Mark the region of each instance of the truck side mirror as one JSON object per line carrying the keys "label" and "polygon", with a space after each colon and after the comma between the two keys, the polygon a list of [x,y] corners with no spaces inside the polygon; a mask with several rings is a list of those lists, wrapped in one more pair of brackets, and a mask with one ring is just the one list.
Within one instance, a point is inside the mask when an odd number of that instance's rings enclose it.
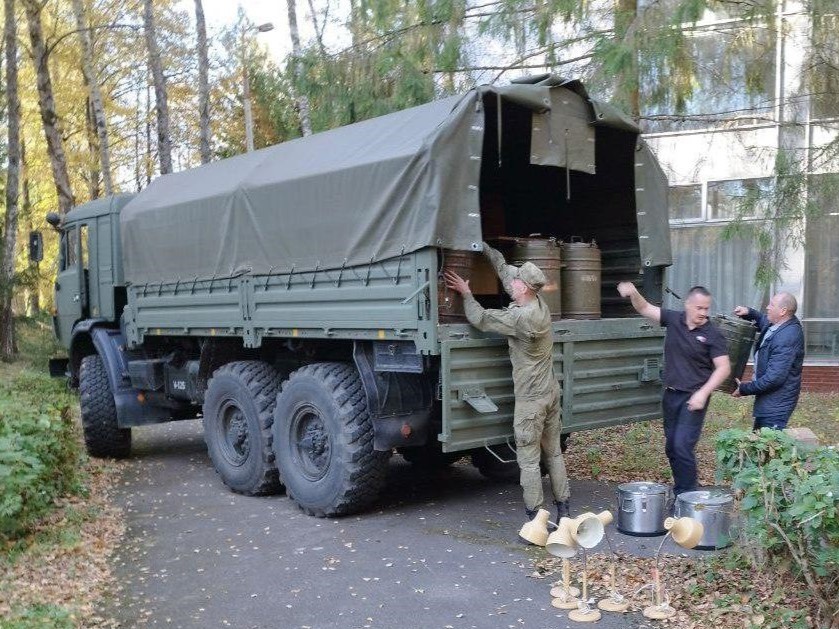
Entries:
{"label": "truck side mirror", "polygon": [[40,231],[32,231],[29,235],[29,259],[31,263],[40,262],[43,258],[44,253],[43,246],[43,238]]}

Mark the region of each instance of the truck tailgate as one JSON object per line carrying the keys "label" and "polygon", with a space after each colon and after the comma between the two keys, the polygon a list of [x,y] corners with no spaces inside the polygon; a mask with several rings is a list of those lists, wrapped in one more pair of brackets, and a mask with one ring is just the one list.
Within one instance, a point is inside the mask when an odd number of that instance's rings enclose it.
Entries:
{"label": "truck tailgate", "polygon": [[[563,432],[587,430],[660,417],[661,379],[664,329],[639,318],[600,320],[562,320],[554,323],[554,366],[562,391],[562,412]],[[442,433],[438,435],[445,453],[513,441],[512,423],[514,400],[511,366],[505,339],[494,335],[484,335],[467,325],[440,325],[441,359],[440,393],[443,411]]]}

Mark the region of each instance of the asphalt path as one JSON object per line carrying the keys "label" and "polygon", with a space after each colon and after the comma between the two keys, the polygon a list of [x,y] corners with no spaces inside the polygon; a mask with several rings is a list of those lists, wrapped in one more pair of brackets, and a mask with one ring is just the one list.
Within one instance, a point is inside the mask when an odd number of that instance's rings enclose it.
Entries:
{"label": "asphalt path", "polygon": [[[112,564],[120,587],[100,612],[119,621],[123,627],[347,628],[566,628],[581,626],[550,605],[551,578],[534,578],[534,562],[546,556],[544,550],[518,544],[516,532],[525,519],[518,485],[487,481],[465,460],[440,473],[421,473],[395,455],[391,462],[387,487],[375,508],[361,515],[335,519],[319,519],[304,515],[286,496],[246,497],[229,492],[215,473],[206,454],[199,420],[134,429],[134,447],[115,497],[127,516],[127,534]],[[572,482],[572,513],[614,507],[614,486],[590,481]],[[610,538],[621,549],[644,557],[654,554],[661,539],[621,536],[609,525]],[[607,629],[655,626],[638,614],[606,614],[595,626]]]}

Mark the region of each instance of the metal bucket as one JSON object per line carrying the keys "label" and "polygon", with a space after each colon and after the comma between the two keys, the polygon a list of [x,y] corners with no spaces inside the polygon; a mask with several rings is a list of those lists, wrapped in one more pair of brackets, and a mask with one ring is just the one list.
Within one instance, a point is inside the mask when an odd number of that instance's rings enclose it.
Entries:
{"label": "metal bucket", "polygon": [[642,481],[622,484],[617,487],[617,519],[616,526],[619,532],[634,536],[656,536],[665,534],[664,521],[667,514],[667,504],[669,492],[668,487],[662,484]]}
{"label": "metal bucket", "polygon": [[741,379],[750,355],[756,334],[757,328],[752,322],[744,320],[738,317],[722,314],[718,314],[712,317],[712,321],[724,336],[726,340],[731,367],[731,375],[716,389],[728,393],[734,392],[736,386],[734,379]]}
{"label": "metal bucket", "polygon": [[562,317],[570,319],[599,319],[601,315],[601,252],[594,241],[588,243],[572,238],[571,242],[562,242],[560,247],[562,261],[561,286]]}
{"label": "metal bucket", "polygon": [[724,548],[731,544],[731,537],[733,502],[733,495],[727,489],[711,488],[713,489],[684,492],[677,497],[674,512],[675,517],[689,517],[700,521],[703,526],[703,534],[695,548],[703,550],[710,550]]}
{"label": "metal bucket", "polygon": [[552,319],[560,319],[562,312],[561,276],[561,249],[554,238],[535,237],[535,235],[530,237],[500,238],[496,240],[501,246],[501,250],[508,252],[505,256],[509,263],[516,266],[520,266],[525,262],[531,262],[540,268],[546,276],[547,283],[540,294],[549,308]]}

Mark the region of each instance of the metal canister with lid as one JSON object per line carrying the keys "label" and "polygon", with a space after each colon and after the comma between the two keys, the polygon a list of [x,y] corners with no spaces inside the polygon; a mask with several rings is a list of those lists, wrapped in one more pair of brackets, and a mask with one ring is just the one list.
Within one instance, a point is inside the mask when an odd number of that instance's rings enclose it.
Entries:
{"label": "metal canister with lid", "polygon": [[547,278],[547,283],[540,294],[549,309],[552,319],[556,320],[561,317],[562,309],[561,284],[561,250],[555,238],[546,238],[534,233],[527,237],[501,237],[490,243],[499,248],[512,266],[520,266],[526,262],[531,262],[541,269]]}
{"label": "metal canister with lid", "polygon": [[712,488],[696,491],[684,492],[677,497],[673,514],[677,517],[689,517],[697,520],[703,524],[703,534],[695,548],[703,550],[710,550],[724,548],[731,544],[732,515],[733,511],[733,496],[729,490],[722,488]]}
{"label": "metal canister with lid", "polygon": [[664,522],[667,512],[667,505],[669,493],[669,488],[661,483],[639,481],[619,485],[617,489],[617,520],[616,525],[619,532],[629,535],[638,536],[655,536],[665,534]]}
{"label": "metal canister with lid", "polygon": [[727,393],[733,392],[736,387],[734,379],[741,379],[748,361],[757,332],[757,328],[752,322],[737,317],[724,314],[718,314],[712,317],[712,321],[725,337],[731,366],[731,372],[727,379],[717,389]]}
{"label": "metal canister with lid", "polygon": [[563,318],[580,319],[599,319],[601,315],[601,253],[595,242],[584,242],[579,238],[573,237],[567,242],[561,242],[562,269],[561,274],[561,298]]}

